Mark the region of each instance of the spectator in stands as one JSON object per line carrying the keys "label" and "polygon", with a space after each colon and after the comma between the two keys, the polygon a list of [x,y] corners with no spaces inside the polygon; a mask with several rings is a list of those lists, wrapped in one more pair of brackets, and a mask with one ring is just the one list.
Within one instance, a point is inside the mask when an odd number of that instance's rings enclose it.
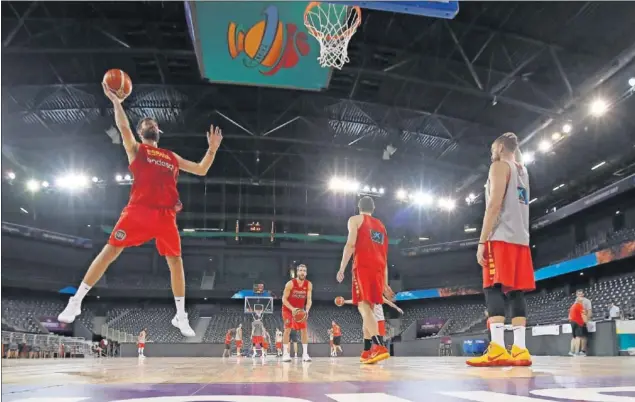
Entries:
{"label": "spectator in stands", "polygon": [[588,338],[589,334],[588,329],[586,325],[586,322],[591,321],[592,315],[592,304],[590,300],[585,297],[583,290],[579,289],[576,293],[576,296],[582,300],[582,304],[584,309],[584,313],[586,320],[585,319],[585,324],[582,329],[582,333],[580,350],[581,354],[586,355],[588,342]]}
{"label": "spectator in stands", "polygon": [[615,319],[619,319],[621,314],[620,309],[618,306],[613,303],[610,304],[609,313],[609,318],[613,320]]}
{"label": "spectator in stands", "polygon": [[583,337],[583,329],[587,321],[585,316],[583,302],[583,298],[578,296],[569,311],[569,320],[572,330],[572,337],[571,346],[569,354],[571,356],[582,356],[586,355],[581,352],[581,341]]}

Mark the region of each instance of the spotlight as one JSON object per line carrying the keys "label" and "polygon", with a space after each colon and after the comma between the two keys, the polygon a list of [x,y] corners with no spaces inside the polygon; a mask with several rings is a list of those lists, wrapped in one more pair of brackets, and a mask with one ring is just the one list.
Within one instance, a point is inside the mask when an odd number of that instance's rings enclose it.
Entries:
{"label": "spotlight", "polygon": [[47,181],[43,181],[41,184],[42,187],[47,188],[49,187],[49,183]]}
{"label": "spotlight", "polygon": [[371,192],[376,193],[377,193],[377,188],[376,187],[372,187]]}
{"label": "spotlight", "polygon": [[126,181],[130,181],[131,179],[131,175],[127,174],[124,176],[124,178]]}
{"label": "spotlight", "polygon": [[7,173],[7,177],[11,180],[14,180],[16,177],[15,173],[11,171]]}
{"label": "spotlight", "polygon": [[562,139],[562,134],[559,132],[554,132],[552,135],[552,140],[555,142],[560,141],[558,140]]}
{"label": "spotlight", "polygon": [[434,199],[431,195],[426,193],[419,192],[413,195],[413,202],[419,205],[429,205],[433,203]]}
{"label": "spotlight", "polygon": [[476,199],[476,195],[474,193],[470,193],[468,196],[468,197],[470,200],[474,200]]}
{"label": "spotlight", "polygon": [[406,199],[408,195],[406,191],[403,189],[399,189],[396,193],[396,198],[399,200],[404,200]]}
{"label": "spotlight", "polygon": [[572,130],[572,125],[568,123],[567,123],[562,126],[562,131],[566,134],[570,133]]}
{"label": "spotlight", "polygon": [[94,176],[92,178],[92,182],[95,183],[97,183],[99,181],[98,177]]}
{"label": "spotlight", "polygon": [[544,153],[549,152],[549,150],[551,150],[552,145],[550,141],[546,140],[542,140],[539,144],[539,150]]}
{"label": "spotlight", "polygon": [[633,87],[634,89],[635,87],[635,77],[631,78],[628,81],[629,86]]}
{"label": "spotlight", "polygon": [[56,186],[72,190],[85,188],[88,184],[88,179],[85,175],[79,174],[67,174],[56,179]]}
{"label": "spotlight", "polygon": [[532,163],[535,159],[535,154],[532,152],[527,152],[522,154],[522,163],[527,165],[528,164]]}
{"label": "spotlight", "polygon": [[123,180],[123,176],[119,174],[118,173],[115,177],[115,179],[118,183],[119,182]]}
{"label": "spotlight", "polygon": [[26,188],[31,192],[37,192],[40,188],[40,184],[37,180],[31,179],[27,182]]}
{"label": "spotlight", "polygon": [[353,192],[357,192],[359,189],[360,185],[357,181],[353,180],[347,182],[348,188],[349,186],[349,191]]}
{"label": "spotlight", "polygon": [[456,204],[455,201],[449,198],[440,198],[438,201],[439,208],[440,207],[449,211],[450,211],[454,209]]}
{"label": "spotlight", "polygon": [[28,212],[25,208],[21,207],[20,206],[20,211],[25,214],[28,214]]}
{"label": "spotlight", "polygon": [[553,188],[553,191],[556,191],[565,186],[563,185],[565,184],[561,184]]}
{"label": "spotlight", "polygon": [[591,168],[591,170],[595,170],[602,166],[606,164],[606,162],[604,161],[601,162],[595,165]]}
{"label": "spotlight", "polygon": [[371,190],[369,186],[367,185],[366,185],[363,187],[363,191],[366,192],[370,192]]}
{"label": "spotlight", "polygon": [[601,99],[595,99],[590,105],[589,111],[591,115],[597,117],[601,116],[608,110],[608,106],[607,102]]}
{"label": "spotlight", "polygon": [[379,188],[379,194],[384,194],[385,192],[384,188]]}
{"label": "spotlight", "polygon": [[537,201],[537,198],[534,198],[530,200],[529,203],[530,204],[531,204],[536,201]]}

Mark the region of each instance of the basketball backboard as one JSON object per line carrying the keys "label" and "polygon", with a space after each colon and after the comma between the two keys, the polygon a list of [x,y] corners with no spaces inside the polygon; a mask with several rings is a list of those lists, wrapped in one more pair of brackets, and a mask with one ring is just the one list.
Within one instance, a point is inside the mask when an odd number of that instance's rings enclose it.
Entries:
{"label": "basketball backboard", "polygon": [[338,2],[342,4],[358,5],[362,8],[387,11],[392,12],[418,15],[446,19],[452,19],[459,13],[459,6],[458,1],[452,0],[441,0],[437,1],[371,1],[349,2]]}
{"label": "basketball backboard", "polygon": [[260,311],[264,314],[273,314],[273,297],[261,297],[249,296],[244,298],[244,314],[255,314]]}

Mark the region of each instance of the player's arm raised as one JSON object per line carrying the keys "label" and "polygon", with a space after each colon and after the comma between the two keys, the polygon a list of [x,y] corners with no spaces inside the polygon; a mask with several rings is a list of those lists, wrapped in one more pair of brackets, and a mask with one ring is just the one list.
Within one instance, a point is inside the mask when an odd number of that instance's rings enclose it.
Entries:
{"label": "player's arm raised", "polygon": [[286,285],[285,286],[282,298],[282,302],[284,306],[285,306],[293,312],[297,309],[291,305],[288,300],[289,297],[292,289],[293,285],[291,281],[288,281]]}
{"label": "player's arm raised", "polygon": [[104,93],[112,102],[114,111],[115,123],[121,135],[122,141],[128,157],[129,163],[132,163],[136,155],[138,148],[138,143],[130,127],[130,123],[124,110],[122,104],[125,98],[120,98],[115,94],[109,90],[106,84],[102,83]]}
{"label": "player's arm raised", "polygon": [[344,248],[341,262],[339,270],[337,274],[337,279],[340,283],[343,281],[346,268],[350,260],[354,253],[357,239],[357,233],[359,225],[357,216],[352,216],[354,217],[349,218],[347,225],[348,229],[348,234],[347,241]]}
{"label": "player's arm raised", "polygon": [[484,250],[484,245],[488,240],[498,220],[501,211],[507,184],[508,177],[510,173],[510,168],[505,162],[497,161],[491,164],[489,175],[489,180],[491,187],[489,196],[489,200],[484,216],[477,254],[477,259],[480,265],[485,265]]}
{"label": "player's arm raised", "polygon": [[198,163],[183,158],[175,153],[180,169],[189,173],[201,176],[205,176],[209,170],[214,160],[222,139],[222,130],[218,127],[211,125],[208,134],[207,132],[208,149],[204,157]]}
{"label": "player's arm raised", "polygon": [[311,308],[312,304],[312,293],[313,287],[312,283],[309,283],[308,286],[307,299],[305,309],[306,312],[308,313]]}

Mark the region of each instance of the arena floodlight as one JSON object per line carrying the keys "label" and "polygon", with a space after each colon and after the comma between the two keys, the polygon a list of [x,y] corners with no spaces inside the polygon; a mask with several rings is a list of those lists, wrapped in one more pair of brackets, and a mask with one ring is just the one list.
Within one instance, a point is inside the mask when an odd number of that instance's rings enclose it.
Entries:
{"label": "arena floodlight", "polygon": [[453,199],[447,198],[439,198],[438,203],[439,207],[446,210],[451,211],[455,208],[456,204],[456,203]]}
{"label": "arena floodlight", "polygon": [[402,189],[398,189],[396,193],[396,198],[399,200],[405,200],[408,196],[406,190]]}
{"label": "arena floodlight", "polygon": [[30,179],[26,184],[27,190],[33,193],[38,191],[40,188],[40,182],[34,179]]}
{"label": "arena floodlight", "polygon": [[635,77],[633,77],[628,80],[628,84],[631,88],[635,88]]}
{"label": "arena floodlight", "polygon": [[7,177],[11,180],[14,180],[16,178],[16,174],[14,172],[10,171],[7,173]]}
{"label": "arena floodlight", "polygon": [[383,195],[385,193],[385,189],[383,188],[379,188],[378,192]]}
{"label": "arena floodlight", "polygon": [[47,188],[49,187],[49,183],[47,181],[43,181],[41,184],[42,187]]}
{"label": "arena floodlight", "polygon": [[21,207],[20,206],[20,211],[25,214],[28,214],[28,212],[25,208]]}
{"label": "arena floodlight", "polygon": [[131,175],[127,174],[124,176],[124,178],[126,181],[130,181],[132,179]]}
{"label": "arena floodlight", "polygon": [[535,156],[534,152],[528,151],[530,152],[522,153],[522,163],[528,165],[526,164],[530,164],[535,161]]}
{"label": "arena floodlight", "polygon": [[568,123],[565,123],[562,127],[562,132],[564,132],[566,134],[570,133],[572,130],[572,125]]}
{"label": "arena floodlight", "polygon": [[121,182],[123,180],[123,176],[119,174],[118,173],[115,177],[115,179],[117,182]]}
{"label": "arena floodlight", "polygon": [[560,189],[566,185],[563,184],[561,184],[553,188],[553,191],[556,191]]}
{"label": "arena floodlight", "polygon": [[550,151],[552,147],[552,143],[550,141],[546,140],[542,140],[539,144],[539,150],[544,153],[548,152]]}
{"label": "arena floodlight", "polygon": [[601,161],[603,162],[600,162],[592,167],[591,170],[595,170],[606,164],[606,161]]}
{"label": "arena floodlight", "polygon": [[534,198],[530,200],[529,203],[530,204],[531,204],[536,201],[537,201],[537,198]]}
{"label": "arena floodlight", "polygon": [[66,174],[57,178],[56,181],[56,186],[62,188],[72,190],[82,189],[88,186],[89,180],[85,175],[81,174],[69,173],[71,174]]}
{"label": "arena floodlight", "polygon": [[592,101],[589,107],[589,111],[592,116],[599,117],[605,114],[608,109],[609,105],[608,104],[605,100],[601,99],[594,99],[596,100]]}
{"label": "arena floodlight", "polygon": [[357,192],[359,190],[360,186],[359,182],[358,182],[355,180],[347,180],[347,191],[353,192]]}
{"label": "arena floodlight", "polygon": [[92,182],[95,183],[97,183],[99,181],[98,177],[94,176],[92,178]]}
{"label": "arena floodlight", "polygon": [[362,188],[362,191],[366,192],[370,192],[371,190],[370,186],[366,185]]}
{"label": "arena floodlight", "polygon": [[371,192],[375,193],[379,192],[378,191],[376,187],[372,187],[371,190]]}
{"label": "arena floodlight", "polygon": [[432,204],[434,200],[434,199],[430,194],[421,192],[418,192],[414,194],[413,198],[413,202],[418,205],[422,206],[426,206]]}
{"label": "arena floodlight", "polygon": [[562,139],[563,136],[562,135],[560,132],[554,132],[551,137],[554,142],[556,142]]}

